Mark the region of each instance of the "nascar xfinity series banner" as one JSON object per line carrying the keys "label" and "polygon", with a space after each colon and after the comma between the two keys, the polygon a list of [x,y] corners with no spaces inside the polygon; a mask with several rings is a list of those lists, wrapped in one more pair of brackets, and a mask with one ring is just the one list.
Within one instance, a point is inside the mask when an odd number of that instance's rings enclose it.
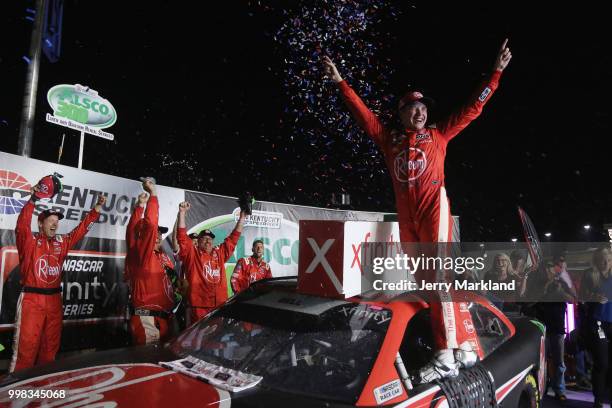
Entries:
{"label": "nascar xfinity series banner", "polygon": [[[60,223],[59,233],[64,234],[76,227],[81,219],[93,208],[97,195],[101,192],[108,196],[98,222],[69,254],[64,263],[63,297],[65,322],[62,341],[62,350],[121,345],[126,336],[116,335],[125,331],[128,290],[122,279],[125,254],[125,230],[138,194],[142,192],[140,182],[0,152],[0,341],[7,349],[0,358],[10,358],[10,347],[17,300],[21,289],[19,282],[19,265],[14,231],[19,213],[30,197],[30,188],[43,176],[57,172],[62,174],[63,191],[50,200],[37,202],[32,222],[32,231],[38,231],[37,214],[48,208],[60,211],[66,216]],[[267,202],[255,202],[253,214],[249,218],[234,254],[227,264],[227,274],[231,274],[238,258],[251,255],[252,240],[261,239],[265,242],[265,258],[271,265],[273,276],[297,275],[299,239],[298,223],[303,219],[383,221],[384,213],[355,212],[306,207]],[[235,198],[206,194],[159,186],[160,225],[172,228],[175,222],[179,203],[186,200],[193,204],[187,218],[189,233],[209,228],[216,234],[215,244],[220,243],[234,227],[239,211]],[[169,233],[164,245],[167,253],[172,254]]]}

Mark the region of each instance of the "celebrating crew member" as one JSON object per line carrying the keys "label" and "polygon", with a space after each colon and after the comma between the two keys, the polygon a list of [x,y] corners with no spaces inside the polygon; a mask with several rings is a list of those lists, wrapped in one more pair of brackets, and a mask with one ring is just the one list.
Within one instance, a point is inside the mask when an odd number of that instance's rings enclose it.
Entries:
{"label": "celebrating crew member", "polygon": [[262,279],[272,278],[272,275],[270,265],[263,259],[264,249],[264,244],[262,240],[254,240],[252,247],[253,254],[249,257],[240,258],[232,274],[231,281],[232,290],[236,294],[248,288],[252,283]]}
{"label": "celebrating crew member", "polygon": [[126,241],[127,253],[125,261],[124,274],[124,281],[127,282],[130,289],[132,288],[131,275],[129,269],[130,264],[132,264],[131,257],[137,255],[135,248],[135,244],[137,240],[136,231],[136,227],[141,220],[148,200],[148,193],[142,192],[138,197],[137,205],[133,210],[126,229]]}
{"label": "celebrating crew member", "polygon": [[133,308],[133,313],[130,319],[130,329],[133,343],[139,345],[162,341],[170,334],[169,321],[172,317],[172,310],[175,304],[174,290],[171,282],[174,266],[172,260],[162,250],[162,237],[169,229],[158,225],[159,213],[159,205],[155,183],[152,178],[145,178],[142,184],[144,190],[148,193],[149,197],[144,193],[139,195],[138,203],[131,216],[126,233],[127,250],[126,263],[127,278],[130,285],[131,304]]}
{"label": "celebrating crew member", "polygon": [[17,306],[13,351],[13,355],[9,371],[19,370],[54,360],[60,344],[63,316],[62,307],[61,286],[63,275],[62,264],[68,253],[84,236],[98,218],[102,207],[106,200],[105,195],[99,195],[94,208],[69,234],[57,235],[59,221],[64,218],[63,213],[52,210],[43,210],[38,216],[38,234],[32,234],[31,224],[35,201],[41,198],[51,197],[61,190],[61,184],[56,184],[56,190],[52,192],[47,182],[51,176],[47,176],[40,181],[38,185],[32,188],[32,196],[23,208],[18,218],[15,232],[20,265],[22,290]]}
{"label": "celebrating crew member", "polygon": [[234,229],[225,239],[223,243],[217,246],[213,246],[214,234],[208,229],[201,231],[198,236],[198,246],[194,247],[191,240],[186,233],[186,224],[185,217],[190,208],[189,202],[184,202],[179,205],[178,240],[182,259],[186,268],[188,284],[188,297],[191,310],[191,323],[200,319],[226,301],[228,297],[225,264],[232,254],[237,244],[241,234],[246,214],[242,209],[239,218]]}
{"label": "celebrating crew member", "polygon": [[[342,78],[333,62],[327,57],[323,59],[325,75],[336,83],[347,106],[358,123],[382,151],[389,171],[392,177],[402,242],[436,243],[450,241],[452,230],[452,219],[444,185],[444,162],[448,143],[473,120],[479,116],[483,107],[497,88],[501,74],[512,57],[506,39],[497,56],[492,74],[486,79],[472,99],[464,106],[445,120],[435,126],[426,126],[431,101],[419,92],[409,92],[399,100],[398,113],[404,129],[397,131],[389,131]],[[427,382],[444,377],[457,375],[459,366],[471,364],[479,350],[472,323],[458,323],[472,318],[466,313],[461,317],[461,302],[449,303],[449,294],[439,293],[441,302],[432,302],[432,322],[437,350],[436,357],[421,373],[421,382]],[[424,276],[423,271],[417,271],[416,281],[432,280],[433,276]]]}

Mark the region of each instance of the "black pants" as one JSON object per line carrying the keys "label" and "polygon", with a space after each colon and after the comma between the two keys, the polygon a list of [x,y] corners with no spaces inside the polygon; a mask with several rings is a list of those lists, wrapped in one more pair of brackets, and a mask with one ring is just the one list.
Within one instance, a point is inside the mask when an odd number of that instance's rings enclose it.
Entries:
{"label": "black pants", "polygon": [[602,327],[607,339],[600,339],[595,328],[592,332],[591,351],[593,355],[592,383],[593,387],[593,393],[596,402],[604,402],[606,391],[610,392],[610,396],[612,396],[612,386],[611,382],[612,378],[608,371],[612,368],[612,323],[606,322],[602,322]]}

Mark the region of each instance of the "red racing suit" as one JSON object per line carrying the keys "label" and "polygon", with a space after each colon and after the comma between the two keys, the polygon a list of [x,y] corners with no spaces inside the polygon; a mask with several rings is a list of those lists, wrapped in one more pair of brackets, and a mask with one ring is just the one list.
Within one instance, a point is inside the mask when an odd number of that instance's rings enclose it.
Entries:
{"label": "red racing suit", "polygon": [[61,290],[63,262],[68,253],[85,235],[100,215],[96,210],[90,211],[74,230],[65,235],[59,235],[49,238],[40,233],[32,235],[31,226],[32,215],[35,207],[32,202],[28,201],[19,215],[16,227],[16,240],[20,264],[21,282],[23,289],[18,301],[15,325],[15,331],[12,360],[9,371],[18,370],[31,367],[37,364],[53,361],[59,348],[63,319]]}
{"label": "red racing suit", "polygon": [[134,312],[130,320],[130,326],[133,342],[137,344],[146,344],[165,339],[168,334],[168,320],[171,316],[174,305],[174,292],[171,281],[166,272],[166,268],[174,269],[174,265],[170,258],[162,251],[158,252],[154,250],[158,232],[159,205],[157,196],[151,196],[144,211],[144,218],[140,218],[143,213],[143,208],[138,206],[134,209],[126,230],[126,240],[127,250],[125,271],[127,280],[130,286],[131,300]]}
{"label": "red racing suit", "polygon": [[[452,221],[449,202],[446,195],[444,176],[444,164],[448,142],[480,115],[484,106],[498,86],[501,71],[495,71],[480,86],[474,96],[462,107],[445,120],[434,126],[417,131],[406,129],[400,132],[387,130],[376,115],[368,109],[360,98],[344,80],[338,84],[341,94],[352,115],[358,123],[382,151],[394,188],[401,242],[415,242],[432,243],[447,242],[451,239],[452,229]],[[459,302],[452,303],[444,302],[432,302],[432,316],[443,316],[432,320],[438,348],[457,348],[463,341],[468,340],[478,349],[471,319]],[[421,280],[433,280],[431,275],[427,279],[421,271],[416,274],[417,283]],[[441,297],[447,296],[440,293]]]}
{"label": "red racing suit", "polygon": [[238,262],[232,274],[231,281],[232,290],[236,294],[246,289],[254,282],[263,279],[272,278],[272,275],[270,266],[263,258],[259,261],[253,256],[249,257],[241,258]]}
{"label": "red racing suit", "polygon": [[183,262],[185,266],[186,278],[189,284],[188,293],[189,304],[191,308],[191,323],[197,321],[222,304],[228,299],[228,291],[225,264],[232,254],[239,240],[241,233],[234,229],[221,245],[214,247],[210,254],[195,247],[191,239],[187,236],[185,228],[178,228],[177,237]]}

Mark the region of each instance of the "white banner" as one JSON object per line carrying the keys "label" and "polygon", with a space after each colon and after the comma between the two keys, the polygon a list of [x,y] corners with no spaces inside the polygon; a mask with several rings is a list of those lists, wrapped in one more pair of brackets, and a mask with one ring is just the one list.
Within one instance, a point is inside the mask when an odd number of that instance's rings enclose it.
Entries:
{"label": "white banner", "polygon": [[[73,229],[87,212],[93,207],[100,192],[107,195],[107,201],[103,209],[98,222],[88,233],[89,237],[125,240],[125,231],[133,205],[142,190],[140,182],[94,172],[37,160],[0,152],[0,229],[14,230],[18,215],[22,208],[30,197],[30,188],[37,183],[39,179],[54,172],[58,172],[64,176],[61,180],[64,186],[64,190],[49,201],[37,201],[35,214],[49,207],[62,212],[65,217],[60,223],[60,233],[66,233]],[[166,226],[171,230],[174,224],[179,203],[185,200],[184,190],[162,186],[158,186],[158,197],[160,204],[160,214],[159,225]],[[32,231],[39,231],[35,215],[32,221]]]}
{"label": "white banner", "polygon": [[[347,221],[344,225],[343,288],[345,296],[350,297],[361,293],[362,283],[363,268],[366,262],[372,263],[370,259],[362,259],[362,247],[363,243],[384,243],[389,245],[381,245],[381,249],[384,253],[379,256],[394,256],[401,252],[399,229],[399,224],[396,222],[361,222]],[[376,254],[370,254],[365,256],[369,258]],[[389,271],[389,276],[393,275],[394,271]]]}

